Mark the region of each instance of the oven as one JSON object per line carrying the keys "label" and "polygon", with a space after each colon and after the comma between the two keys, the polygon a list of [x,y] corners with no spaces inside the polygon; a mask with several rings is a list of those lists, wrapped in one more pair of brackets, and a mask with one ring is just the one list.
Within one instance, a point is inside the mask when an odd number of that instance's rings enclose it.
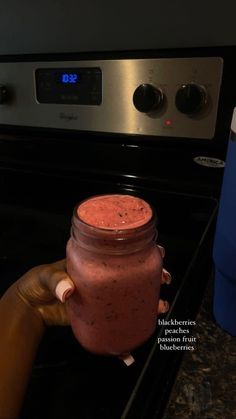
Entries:
{"label": "oven", "polygon": [[70,226],[73,207],[81,200],[93,195],[108,193],[127,193],[145,198],[156,210],[158,221],[158,243],[166,248],[164,266],[172,275],[172,284],[161,286],[161,297],[169,301],[170,309],[167,314],[160,316],[155,333],[147,342],[132,353],[135,361],[129,368],[118,358],[97,356],[88,353],[77,343],[69,327],[52,327],[48,329],[38,350],[21,415],[22,419],[58,418],[107,419],[161,418],[184,351],[161,350],[157,339],[165,335],[167,321],[194,321],[212,270],[212,245],[230,123],[236,97],[235,78],[234,47],[193,49],[85,54],[2,56],[0,64],[0,181],[1,187],[0,220],[1,228],[0,238],[1,294],[25,271],[38,264],[49,263],[65,257],[65,246],[70,234]]}

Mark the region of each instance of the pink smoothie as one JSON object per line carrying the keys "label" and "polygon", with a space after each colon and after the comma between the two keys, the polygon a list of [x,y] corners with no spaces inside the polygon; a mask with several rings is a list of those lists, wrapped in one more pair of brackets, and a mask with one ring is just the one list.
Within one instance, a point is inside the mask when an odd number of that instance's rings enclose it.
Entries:
{"label": "pink smoothie", "polygon": [[105,229],[117,229],[122,230],[132,228],[136,228],[145,224],[152,218],[152,210],[149,204],[140,198],[129,195],[100,195],[92,198],[82,203],[77,210],[77,214],[81,220],[90,225]]}
{"label": "pink smoothie", "polygon": [[[127,195],[101,195],[90,199],[80,204],[74,216],[72,237],[67,244],[67,269],[76,286],[76,290],[68,301],[68,305],[71,324],[74,334],[83,347],[94,353],[110,355],[121,354],[129,351],[144,343],[155,331],[162,265],[162,260],[159,249],[154,242],[155,232],[155,223],[152,217],[152,210],[148,203],[139,198]],[[128,239],[131,243],[124,247],[123,242]],[[107,248],[107,238],[110,234],[113,238],[108,240],[109,244]],[[93,243],[98,241],[100,248]],[[120,252],[114,253],[119,248]]]}

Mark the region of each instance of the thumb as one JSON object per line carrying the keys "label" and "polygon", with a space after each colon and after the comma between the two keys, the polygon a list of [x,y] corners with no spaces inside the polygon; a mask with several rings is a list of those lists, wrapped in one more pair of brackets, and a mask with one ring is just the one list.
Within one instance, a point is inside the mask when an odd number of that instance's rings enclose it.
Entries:
{"label": "thumb", "polygon": [[53,295],[63,303],[64,303],[67,298],[74,292],[75,286],[73,282],[64,269],[65,269],[64,265],[64,261],[60,261],[53,264],[49,265],[42,271],[41,278],[41,283],[43,282],[45,287],[50,290]]}

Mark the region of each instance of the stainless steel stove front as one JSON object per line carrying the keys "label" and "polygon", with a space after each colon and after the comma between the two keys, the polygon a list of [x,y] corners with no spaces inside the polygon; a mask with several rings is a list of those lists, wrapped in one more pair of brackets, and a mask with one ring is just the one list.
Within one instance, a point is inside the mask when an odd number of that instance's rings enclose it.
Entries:
{"label": "stainless steel stove front", "polygon": [[208,140],[214,137],[223,67],[223,59],[219,57],[194,57],[188,58],[119,59],[113,60],[13,62],[0,62],[0,124],[15,126],[25,126],[74,130],[151,136],[194,138]]}

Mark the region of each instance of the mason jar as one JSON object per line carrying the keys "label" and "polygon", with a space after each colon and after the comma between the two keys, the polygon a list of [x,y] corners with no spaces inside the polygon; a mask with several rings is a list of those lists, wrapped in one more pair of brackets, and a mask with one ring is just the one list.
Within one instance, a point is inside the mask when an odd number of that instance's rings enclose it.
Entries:
{"label": "mason jar", "polygon": [[[160,250],[156,244],[157,233],[155,212],[147,202],[131,195],[119,195],[101,195],[90,198],[78,204],[74,210],[72,221],[71,236],[67,245],[67,271],[75,284],[76,290],[68,300],[68,310],[72,329],[75,336],[82,346],[92,353],[107,355],[118,355],[129,352],[143,343],[155,332],[162,270],[162,258]],[[135,218],[130,208],[126,209],[125,200],[133,203],[141,206],[148,216]],[[112,217],[112,212],[118,211],[119,215],[114,216],[118,221],[108,222]],[[99,208],[103,206],[103,215],[99,218]],[[86,207],[91,216],[84,216]],[[111,201],[116,203],[111,209]],[[124,217],[128,222],[118,219]]]}

